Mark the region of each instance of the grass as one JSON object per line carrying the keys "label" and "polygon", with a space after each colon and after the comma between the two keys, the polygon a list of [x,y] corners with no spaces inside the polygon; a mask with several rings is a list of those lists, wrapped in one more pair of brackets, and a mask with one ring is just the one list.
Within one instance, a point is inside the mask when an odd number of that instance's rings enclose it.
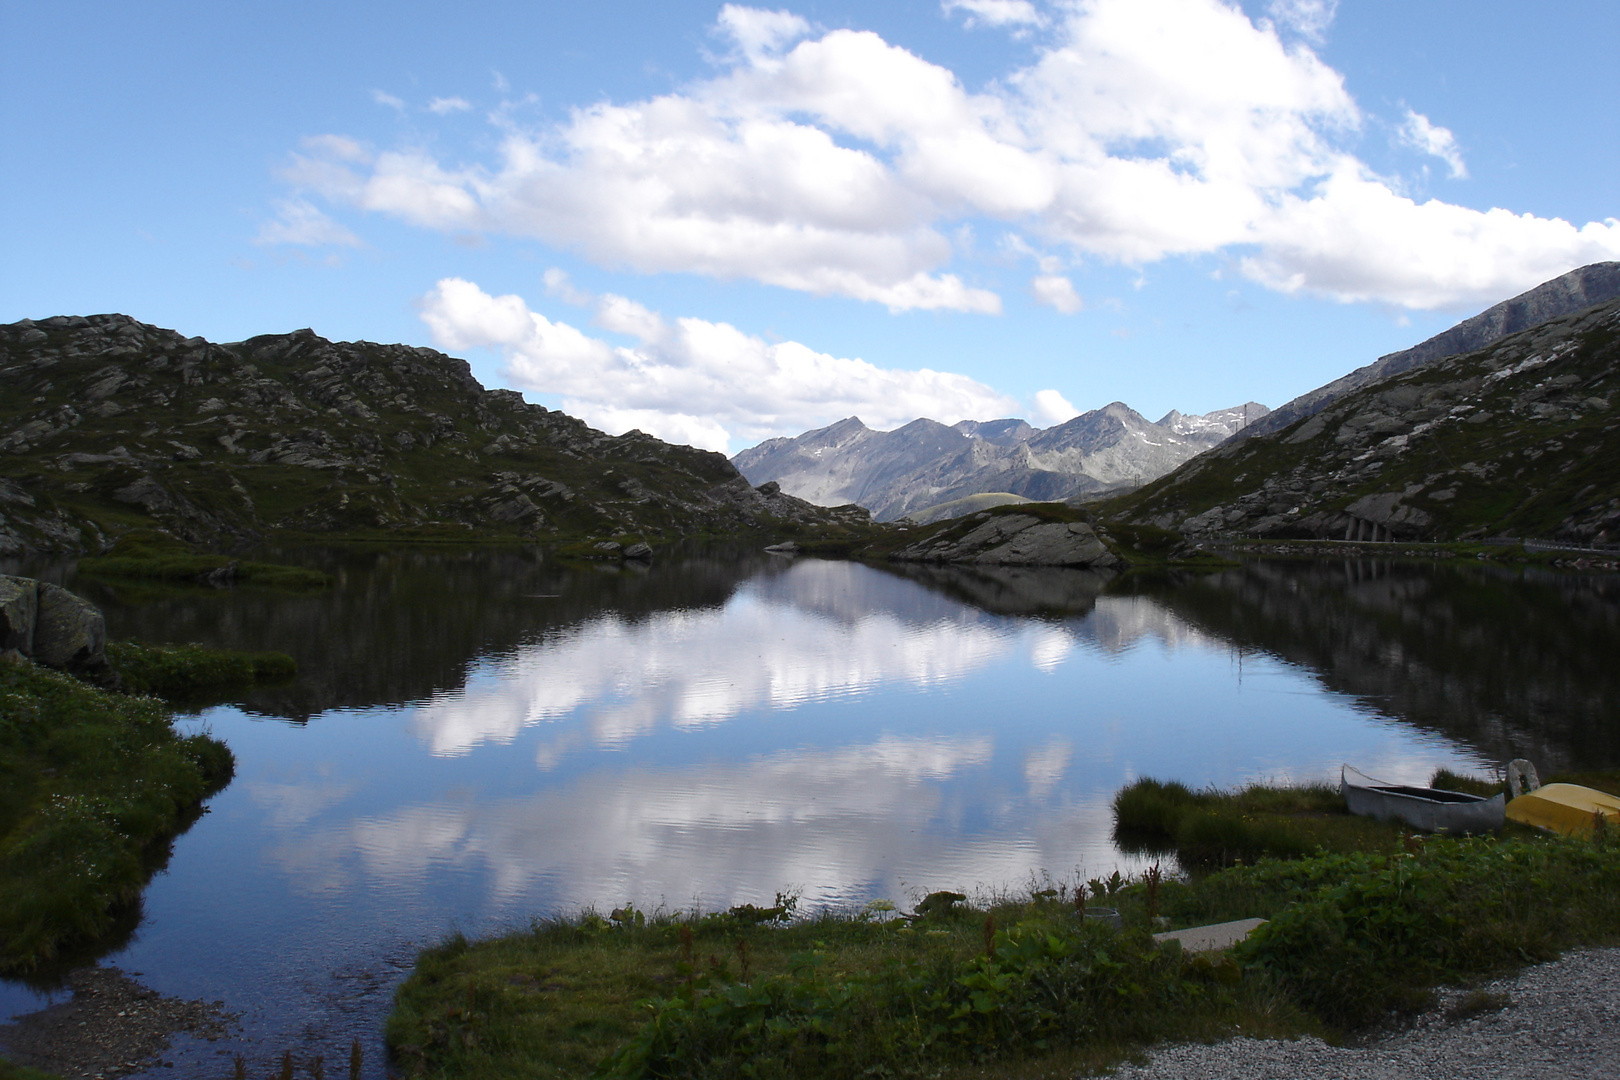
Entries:
{"label": "grass", "polygon": [[177,705],[195,707],[211,703],[257,684],[283,682],[297,674],[294,658],[279,652],[252,652],[213,649],[198,645],[153,645],[130,642],[109,642],[106,648],[108,659],[130,692],[155,695]]}
{"label": "grass", "polygon": [[1115,841],[1123,850],[1155,854],[1173,854],[1185,869],[1205,870],[1268,857],[1297,858],[1320,850],[1332,852],[1394,851],[1400,849],[1402,832],[1399,822],[1381,822],[1348,814],[1338,789],[1327,784],[1296,786],[1253,785],[1234,791],[1208,790],[1196,793],[1179,783],[1142,778],[1118,792],[1114,800]]}
{"label": "grass", "polygon": [[183,582],[234,584],[241,583],[288,590],[323,589],[331,584],[330,575],[311,568],[238,560],[224,554],[195,552],[178,541],[149,529],[134,529],[123,535],[107,555],[81,558],[76,566],[79,571],[93,576]]}
{"label": "grass", "polygon": [[[609,920],[590,912],[577,919],[537,921],[530,929],[474,944],[458,936],[424,953],[399,994],[387,1035],[396,1061],[411,1075],[448,1077],[765,1076],[969,1075],[992,1059],[998,1076],[1033,1076],[1118,1062],[1136,1045],[1159,1038],[1210,1038],[1247,1014],[1266,1015],[1265,1004],[1226,967],[1187,962],[1139,929],[1121,934],[1078,918],[1067,897],[1053,893],[976,908],[950,904],[912,922],[878,911],[826,912],[778,925],[721,914]],[[1296,1031],[1310,1022],[1286,1010],[1266,1030]]]}
{"label": "grass", "polygon": [[0,1057],[0,1080],[61,1080],[56,1074],[50,1074],[24,1066],[14,1064]]}
{"label": "grass", "polygon": [[137,902],[152,868],[151,853],[187,824],[203,798],[230,782],[235,762],[226,746],[204,734],[181,736],[172,728],[170,709],[157,698],[116,694],[90,687],[65,674],[22,663],[0,664],[0,973],[15,975],[33,972],[67,950],[104,937],[117,926],[121,913]]}
{"label": "grass", "polygon": [[[1336,816],[1337,792],[1322,786],[1197,793],[1175,783],[1144,781],[1125,789],[1119,801],[1138,825],[1171,831],[1210,806],[1270,824],[1259,833],[1295,851],[1308,840],[1322,841],[1304,858],[1269,857],[1186,876],[1147,875],[1045,887],[971,904],[961,894],[933,893],[905,918],[883,903],[795,918],[791,903],[719,913],[647,916],[631,909],[536,921],[527,928],[473,943],[458,935],[423,953],[397,996],[387,1035],[395,1061],[410,1076],[480,1080],[497,1077],[1051,1077],[1100,1072],[1160,1041],[1320,1034],[1333,1039],[1389,1015],[1428,1006],[1435,986],[1481,980],[1578,946],[1620,943],[1620,838],[1575,839],[1514,831],[1482,838],[1375,836],[1316,823]],[[1270,922],[1230,953],[1191,957],[1149,935],[1157,926],[1189,926],[1251,916]],[[1118,933],[1079,914],[1083,906],[1115,908],[1125,924]],[[1478,994],[1457,1006],[1473,1014],[1505,1004]],[[1492,787],[1490,781],[1441,773],[1451,787]],[[1586,777],[1620,788],[1620,772]]]}

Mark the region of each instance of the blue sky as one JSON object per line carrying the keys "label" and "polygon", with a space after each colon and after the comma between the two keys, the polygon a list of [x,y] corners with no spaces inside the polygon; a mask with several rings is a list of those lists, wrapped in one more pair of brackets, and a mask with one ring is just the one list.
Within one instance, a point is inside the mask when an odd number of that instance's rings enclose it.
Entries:
{"label": "blue sky", "polygon": [[1353,0],[971,0],[760,7],[682,2],[427,4],[1,2],[0,320],[113,311],[219,341],[310,326],[325,337],[432,345],[471,359],[479,377],[617,432],[630,427],[727,451],[857,414],[873,426],[1021,414],[1042,425],[1120,399],[1148,415],[1283,401],[1576,265],[1620,257],[1620,7],[1609,0],[1360,2]]}

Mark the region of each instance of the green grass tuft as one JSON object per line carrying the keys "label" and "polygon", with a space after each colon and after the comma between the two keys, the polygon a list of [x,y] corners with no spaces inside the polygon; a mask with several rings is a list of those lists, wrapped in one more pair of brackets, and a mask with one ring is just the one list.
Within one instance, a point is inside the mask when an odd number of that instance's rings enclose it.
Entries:
{"label": "green grass tuft", "polygon": [[1337,789],[1328,785],[1292,786],[1252,785],[1241,790],[1192,792],[1179,782],[1142,778],[1118,792],[1114,798],[1115,839],[1124,850],[1175,855],[1185,869],[1209,869],[1268,857],[1295,858],[1319,851],[1392,851],[1400,847],[1400,824],[1350,816]]}
{"label": "green grass tuft", "polygon": [[151,694],[181,705],[192,706],[211,703],[261,683],[285,682],[296,675],[296,662],[287,654],[276,652],[253,652],[213,649],[198,645],[150,645],[131,642],[112,642],[105,647],[108,659],[128,690],[136,693]]}
{"label": "green grass tuft", "polygon": [[203,798],[229,781],[235,766],[228,747],[204,735],[182,737],[173,730],[169,711],[158,699],[111,693],[85,685],[67,675],[21,663],[0,664],[0,973],[25,974],[69,948],[105,937],[119,922],[120,913],[136,903],[152,868],[151,851],[181,828]]}

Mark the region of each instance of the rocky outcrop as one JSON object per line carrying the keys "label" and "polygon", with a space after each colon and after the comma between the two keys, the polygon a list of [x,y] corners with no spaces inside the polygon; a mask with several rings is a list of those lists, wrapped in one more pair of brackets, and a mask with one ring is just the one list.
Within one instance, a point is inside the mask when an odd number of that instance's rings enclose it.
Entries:
{"label": "rocky outcrop", "polygon": [[936,533],[889,555],[895,561],[966,563],[996,566],[1052,566],[1110,568],[1120,562],[1106,547],[1089,524],[1080,521],[1050,522],[1027,514],[1011,513],[1000,514],[982,513],[967,519],[963,526]]}
{"label": "rocky outcrop", "polygon": [[219,345],[116,315],[52,318],[0,326],[0,556],[27,550],[97,552],[131,528],[152,528],[193,545],[215,547],[275,536],[298,538],[338,533],[382,539],[457,538],[674,540],[695,533],[843,528],[868,523],[859,508],[830,511],[783,493],[758,493],[721,454],[662,442],[637,430],[612,437],[562,413],[527,403],[516,391],[482,389],[465,361],[413,346],[327,341],[307,329]]}
{"label": "rocky outcrop", "polygon": [[979,508],[961,500],[984,493],[1004,493],[1035,501],[1059,500],[1141,485],[1221,441],[1245,423],[1266,414],[1266,407],[1253,403],[1199,416],[1172,412],[1154,423],[1117,401],[1047,429],[1035,429],[1023,420],[965,421],[948,426],[923,418],[890,432],[874,431],[854,417],[791,439],[772,439],[736,455],[732,461],[754,483],[775,481],[794,494],[817,504],[854,503],[869,508],[878,520],[931,520]]}
{"label": "rocky outcrop", "polygon": [[1234,434],[1233,441],[1277,431],[1322,410],[1348,393],[1443,358],[1483,348],[1505,337],[1620,296],[1620,262],[1604,262],[1579,268],[1501,303],[1413,347],[1380,357],[1377,361],[1292,400]]}
{"label": "rocky outcrop", "polygon": [[99,609],[75,594],[54,584],[21,577],[0,576],[0,649],[12,650],[45,666],[82,674],[107,674],[105,619]]}
{"label": "rocky outcrop", "polygon": [[1372,541],[1451,540],[1503,535],[1588,543],[1620,542],[1620,300],[1613,300],[1503,339],[1482,350],[1440,360],[1345,395],[1321,411],[1279,431],[1220,446],[1145,489],[1105,508],[1109,515],[1186,533]]}

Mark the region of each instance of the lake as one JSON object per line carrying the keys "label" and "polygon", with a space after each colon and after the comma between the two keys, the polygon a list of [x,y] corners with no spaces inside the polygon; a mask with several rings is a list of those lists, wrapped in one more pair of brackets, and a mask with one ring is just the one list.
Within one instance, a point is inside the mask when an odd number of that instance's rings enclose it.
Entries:
{"label": "lake", "polygon": [[[242,1038],[228,1045],[179,1040],[158,1076],[223,1078],[238,1051],[262,1074],[285,1048],[343,1063],[353,1036],[367,1043],[367,1075],[382,1076],[381,1021],[418,948],[456,930],[475,935],[585,908],[714,909],[796,893],[802,909],[889,899],[904,907],[932,889],[1002,890],[1144,868],[1112,845],[1109,801],[1118,787],[1141,775],[1223,786],[1254,780],[1336,780],[1343,761],[1393,782],[1425,782],[1437,766],[1482,772],[1519,755],[1541,767],[1620,765],[1620,580],[1540,571],[1397,561],[1259,562],[1205,576],[1112,579],[1073,570],[891,569],[710,546],[672,553],[648,567],[562,565],[534,551],[294,549],[257,554],[328,570],[334,587],[312,595],[115,585],[75,576],[71,564],[4,568],[59,580],[104,607],[111,636],[288,651],[300,662],[300,679],[181,721],[221,736],[236,752],[239,770],[150,883],[134,935],[103,958],[169,995],[220,1000],[242,1015]],[[11,1015],[61,997],[13,983],[0,985],[0,1012]]]}

